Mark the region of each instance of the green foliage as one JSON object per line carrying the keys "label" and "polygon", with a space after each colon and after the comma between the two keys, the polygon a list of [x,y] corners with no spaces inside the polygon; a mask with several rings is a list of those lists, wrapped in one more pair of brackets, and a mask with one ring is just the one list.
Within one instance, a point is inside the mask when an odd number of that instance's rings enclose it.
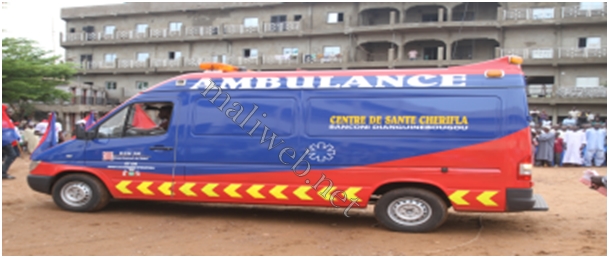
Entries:
{"label": "green foliage", "polygon": [[60,56],[50,56],[50,51],[46,51],[34,46],[37,42],[21,38],[4,38],[2,41],[2,101],[11,103],[28,100],[48,102],[57,99],[67,100],[71,95],[55,88],[56,86],[65,84],[77,71],[73,64],[60,64],[56,63]]}

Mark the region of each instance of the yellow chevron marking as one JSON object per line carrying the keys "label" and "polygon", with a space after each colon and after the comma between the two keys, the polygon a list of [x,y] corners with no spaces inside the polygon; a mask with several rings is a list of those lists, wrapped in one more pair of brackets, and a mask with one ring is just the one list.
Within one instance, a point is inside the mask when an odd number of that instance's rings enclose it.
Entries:
{"label": "yellow chevron marking", "polygon": [[172,195],[172,189],[171,191],[172,183],[173,182],[166,182],[162,184],[158,187],[158,190],[165,195],[170,196],[168,195]]}
{"label": "yellow chevron marking", "polygon": [[287,186],[285,185],[278,185],[274,187],[268,192],[272,195],[277,199],[282,199],[287,200],[288,198],[281,192],[287,188]]}
{"label": "yellow chevron marking", "polygon": [[306,194],[309,189],[311,189],[311,187],[309,186],[301,186],[298,188],[293,192],[299,199],[304,200],[312,200],[312,198]]}
{"label": "yellow chevron marking", "polygon": [[142,193],[146,195],[154,195],[154,193],[147,188],[151,185],[152,185],[153,182],[142,182],[142,183],[138,185],[137,189]]}
{"label": "yellow chevron marking", "polygon": [[179,190],[187,196],[192,196],[196,197],[197,195],[192,190],[191,192],[191,188],[195,186],[195,183],[186,183],[180,187]]}
{"label": "yellow chevron marking", "polygon": [[362,202],[362,199],[360,198],[356,195],[362,188],[360,187],[351,187],[344,191],[344,194],[345,192],[347,198],[347,202],[348,202],[353,199],[357,198],[357,202]]}
{"label": "yellow chevron marking", "polygon": [[261,193],[260,195],[259,190],[263,188],[265,186],[263,185],[253,185],[247,189],[246,192],[254,198],[257,199],[265,199],[265,198]]}
{"label": "yellow chevron marking", "polygon": [[200,190],[209,197],[219,197],[219,195],[213,191],[216,186],[217,188],[218,184],[216,183],[208,183]]}
{"label": "yellow chevron marking", "polygon": [[476,199],[481,203],[485,205],[486,206],[497,206],[499,205],[490,199],[498,193],[498,191],[484,191],[482,194],[478,195]]}
{"label": "yellow chevron marking", "polygon": [[116,185],[116,189],[118,189],[121,193],[126,194],[132,194],[132,192],[126,187],[133,181],[126,180],[125,181],[121,181]]}
{"label": "yellow chevron marking", "polygon": [[[326,192],[327,187],[323,187],[319,192],[318,190],[318,195],[324,199],[325,200],[330,200],[332,194],[336,189],[337,188],[333,186],[330,190]],[[325,195],[325,196],[322,195],[325,191]]]}
{"label": "yellow chevron marking", "polygon": [[241,185],[242,184],[231,184],[225,188],[224,191],[227,194],[231,197],[234,198],[242,198],[242,196],[238,193],[235,191],[238,190]]}
{"label": "yellow chevron marking", "polygon": [[449,196],[449,199],[458,205],[469,205],[469,203],[462,198],[469,193],[469,190],[457,190]]}

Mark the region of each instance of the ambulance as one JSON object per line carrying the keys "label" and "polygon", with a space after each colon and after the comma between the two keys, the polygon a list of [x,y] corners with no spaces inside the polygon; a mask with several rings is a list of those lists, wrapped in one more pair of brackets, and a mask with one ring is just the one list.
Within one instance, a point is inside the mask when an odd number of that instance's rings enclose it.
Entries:
{"label": "ambulance", "polygon": [[506,56],[497,59],[457,67],[424,69],[348,70],[259,72],[243,71],[227,65],[202,64],[200,68],[225,71],[184,74],[164,81],[130,98],[73,139],[51,147],[33,156],[27,181],[32,190],[51,195],[56,205],[68,211],[88,212],[102,209],[111,199],[327,207],[339,209],[348,217],[352,211],[373,205],[376,218],[388,230],[408,232],[428,232],[436,229],[446,221],[450,207],[456,212],[495,212],[548,211],[548,206],[541,196],[533,192],[531,138],[524,75],[521,68],[522,57]]}

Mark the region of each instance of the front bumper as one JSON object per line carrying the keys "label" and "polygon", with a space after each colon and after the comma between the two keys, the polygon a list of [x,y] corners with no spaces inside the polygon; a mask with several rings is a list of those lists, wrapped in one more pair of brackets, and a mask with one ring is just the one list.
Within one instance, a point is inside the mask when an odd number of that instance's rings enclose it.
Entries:
{"label": "front bumper", "polygon": [[31,175],[31,174],[27,176],[27,180],[29,187],[35,191],[47,194],[51,194],[51,187],[53,179],[53,177],[51,176],[35,175]]}
{"label": "front bumper", "polygon": [[533,193],[533,189],[529,188],[527,189],[507,189],[506,194],[506,203],[507,211],[511,212],[522,211],[548,211],[549,207],[541,195],[535,194]]}

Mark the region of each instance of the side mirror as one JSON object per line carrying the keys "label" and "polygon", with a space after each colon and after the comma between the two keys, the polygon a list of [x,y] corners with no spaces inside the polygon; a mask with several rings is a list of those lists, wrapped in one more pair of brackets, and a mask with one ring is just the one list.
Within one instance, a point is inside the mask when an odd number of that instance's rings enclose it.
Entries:
{"label": "side mirror", "polygon": [[94,139],[96,136],[96,131],[87,131],[82,128],[78,127],[76,130],[75,135],[76,133],[76,139],[83,140],[87,140]]}

